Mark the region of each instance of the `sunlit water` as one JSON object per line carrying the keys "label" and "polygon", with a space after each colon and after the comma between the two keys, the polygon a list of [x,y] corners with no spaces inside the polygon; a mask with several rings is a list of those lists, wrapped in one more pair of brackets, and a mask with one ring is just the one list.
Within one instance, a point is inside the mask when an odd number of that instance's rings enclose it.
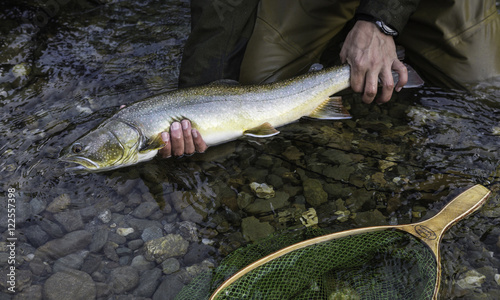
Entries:
{"label": "sunlit water", "polygon": [[[1,251],[5,254],[9,235],[8,190],[15,189],[17,252],[18,292],[46,293],[45,283],[58,269],[55,265],[59,257],[45,260],[47,268],[40,271],[33,262],[36,249],[72,231],[85,230],[93,234],[103,230],[113,233],[119,228],[134,228],[136,232],[122,239],[108,237],[116,256],[106,247],[88,254],[89,245],[74,250],[84,256],[83,263],[72,267],[89,273],[96,284],[112,282],[110,273],[116,268],[132,264],[133,259],[145,252],[143,246],[132,250],[129,242],[143,239],[143,228],[130,220],[148,220],[161,227],[161,235],[179,234],[190,243],[190,250],[202,244],[198,259],[178,257],[179,270],[155,278],[156,286],[141,296],[158,299],[162,283],[177,276],[183,285],[192,277],[187,268],[207,262],[216,265],[220,258],[251,240],[301,224],[299,218],[310,206],[316,209],[321,227],[338,230],[377,225],[410,223],[432,216],[459,192],[479,182],[493,190],[493,195],[480,212],[460,222],[447,233],[442,243],[443,274],[440,298],[496,299],[500,297],[498,281],[500,248],[499,163],[497,151],[500,145],[500,82],[496,79],[471,87],[472,92],[452,91],[427,86],[417,90],[405,90],[384,106],[366,105],[349,93],[343,97],[354,119],[340,122],[302,121],[280,128],[281,134],[269,139],[243,139],[210,149],[205,153],[179,159],[156,160],[106,173],[88,174],[69,174],[57,157],[61,149],[117,110],[120,105],[175,88],[182,48],[189,32],[189,3],[185,1],[110,1],[106,3],[75,1],[53,10],[53,18],[40,19],[42,8],[27,0],[18,2],[8,1],[0,13],[0,157],[3,205],[0,210]],[[249,186],[252,181],[274,185],[277,200],[272,205],[250,206],[263,201],[255,198]],[[4,277],[11,265],[7,255],[0,256],[2,299],[12,297]],[[115,295],[138,294],[139,282],[127,291],[98,289],[98,296],[106,299]],[[306,190],[311,182],[320,182],[319,197],[328,201],[311,201]],[[146,216],[136,213],[137,206],[145,202],[156,202],[160,207]],[[248,231],[242,227],[255,216],[264,230]],[[44,239],[38,239],[28,232],[42,227]],[[74,216],[79,222],[66,221],[65,216]],[[164,267],[154,262],[148,270]],[[111,212],[111,219],[102,218],[104,212]],[[47,230],[49,222],[60,230]],[[172,289],[166,297],[173,297],[178,290]],[[91,262],[99,265],[95,270],[88,267]],[[473,283],[464,283],[472,277],[479,278]]]}

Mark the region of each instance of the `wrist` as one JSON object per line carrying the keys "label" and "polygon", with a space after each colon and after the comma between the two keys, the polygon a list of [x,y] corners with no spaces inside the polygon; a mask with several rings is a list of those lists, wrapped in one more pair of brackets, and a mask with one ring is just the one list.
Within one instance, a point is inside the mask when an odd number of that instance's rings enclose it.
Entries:
{"label": "wrist", "polygon": [[388,36],[397,37],[399,33],[398,32],[397,30],[392,27],[381,20],[370,15],[364,14],[356,14],[355,16],[355,20],[358,21],[364,21],[372,23],[383,33]]}

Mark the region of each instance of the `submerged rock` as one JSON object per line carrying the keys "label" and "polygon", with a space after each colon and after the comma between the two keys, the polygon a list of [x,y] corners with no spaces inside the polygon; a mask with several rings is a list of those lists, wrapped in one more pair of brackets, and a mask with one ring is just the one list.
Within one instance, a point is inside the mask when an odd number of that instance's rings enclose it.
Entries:
{"label": "submerged rock", "polygon": [[138,285],[139,281],[139,275],[136,269],[130,266],[118,267],[120,268],[113,269],[110,275],[109,283],[113,290],[116,294],[120,294],[129,291],[133,289]]}
{"label": "submerged rock", "polygon": [[156,239],[150,240],[145,243],[145,258],[150,261],[155,261],[158,263],[162,263],[166,259],[172,257],[181,256],[187,253],[189,242],[177,234],[169,234],[169,235]]}
{"label": "submerged rock", "polygon": [[262,183],[260,184],[256,182],[252,182],[251,184],[250,182],[250,187],[257,197],[263,199],[269,199],[274,197],[275,196],[275,192],[272,186],[267,185],[266,183]]}
{"label": "submerged rock", "polygon": [[247,241],[256,241],[265,237],[273,233],[276,230],[267,222],[260,222],[257,218],[253,217],[248,217],[243,219],[241,224],[242,230],[243,235]]}
{"label": "submerged rock", "polygon": [[90,275],[84,272],[76,270],[69,269],[64,271],[58,272],[48,278],[43,287],[43,293],[44,299],[51,300],[65,300],[69,299],[74,300],[87,300],[96,298],[96,286]]}
{"label": "submerged rock", "polygon": [[314,179],[308,178],[303,182],[304,194],[306,200],[311,206],[316,207],[317,207],[326,202],[328,198],[328,194],[324,191],[321,181]]}

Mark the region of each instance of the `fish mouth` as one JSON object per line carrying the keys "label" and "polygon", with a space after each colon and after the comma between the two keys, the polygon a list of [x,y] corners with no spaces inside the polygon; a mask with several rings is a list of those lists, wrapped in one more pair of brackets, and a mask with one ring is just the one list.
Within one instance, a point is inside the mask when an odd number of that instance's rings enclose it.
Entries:
{"label": "fish mouth", "polygon": [[64,157],[60,157],[60,160],[67,162],[79,164],[79,166],[71,167],[70,166],[69,170],[88,170],[92,171],[96,170],[100,168],[99,164],[98,164],[91,160],[87,158],[79,156],[74,156],[68,157],[62,156]]}

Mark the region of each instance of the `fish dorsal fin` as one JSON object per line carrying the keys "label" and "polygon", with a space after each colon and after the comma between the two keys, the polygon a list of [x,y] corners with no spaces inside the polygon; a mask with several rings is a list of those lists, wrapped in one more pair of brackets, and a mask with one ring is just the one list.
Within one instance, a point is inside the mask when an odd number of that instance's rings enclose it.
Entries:
{"label": "fish dorsal fin", "polygon": [[237,81],[232,79],[221,79],[214,81],[209,84],[212,85],[218,85],[235,86],[239,85],[241,84]]}
{"label": "fish dorsal fin", "polygon": [[147,140],[147,141],[144,146],[139,151],[139,153],[143,153],[147,152],[151,150],[156,150],[164,147],[165,145],[161,137],[161,133],[160,133],[151,139]]}
{"label": "fish dorsal fin", "polygon": [[309,115],[307,117],[315,119],[329,120],[350,119],[351,116],[342,104],[342,97],[330,97],[326,100],[319,106]]}
{"label": "fish dorsal fin", "polygon": [[264,138],[262,137],[270,137],[275,135],[279,133],[279,131],[274,128],[270,123],[266,122],[256,127],[246,130],[243,134],[248,136]]}

